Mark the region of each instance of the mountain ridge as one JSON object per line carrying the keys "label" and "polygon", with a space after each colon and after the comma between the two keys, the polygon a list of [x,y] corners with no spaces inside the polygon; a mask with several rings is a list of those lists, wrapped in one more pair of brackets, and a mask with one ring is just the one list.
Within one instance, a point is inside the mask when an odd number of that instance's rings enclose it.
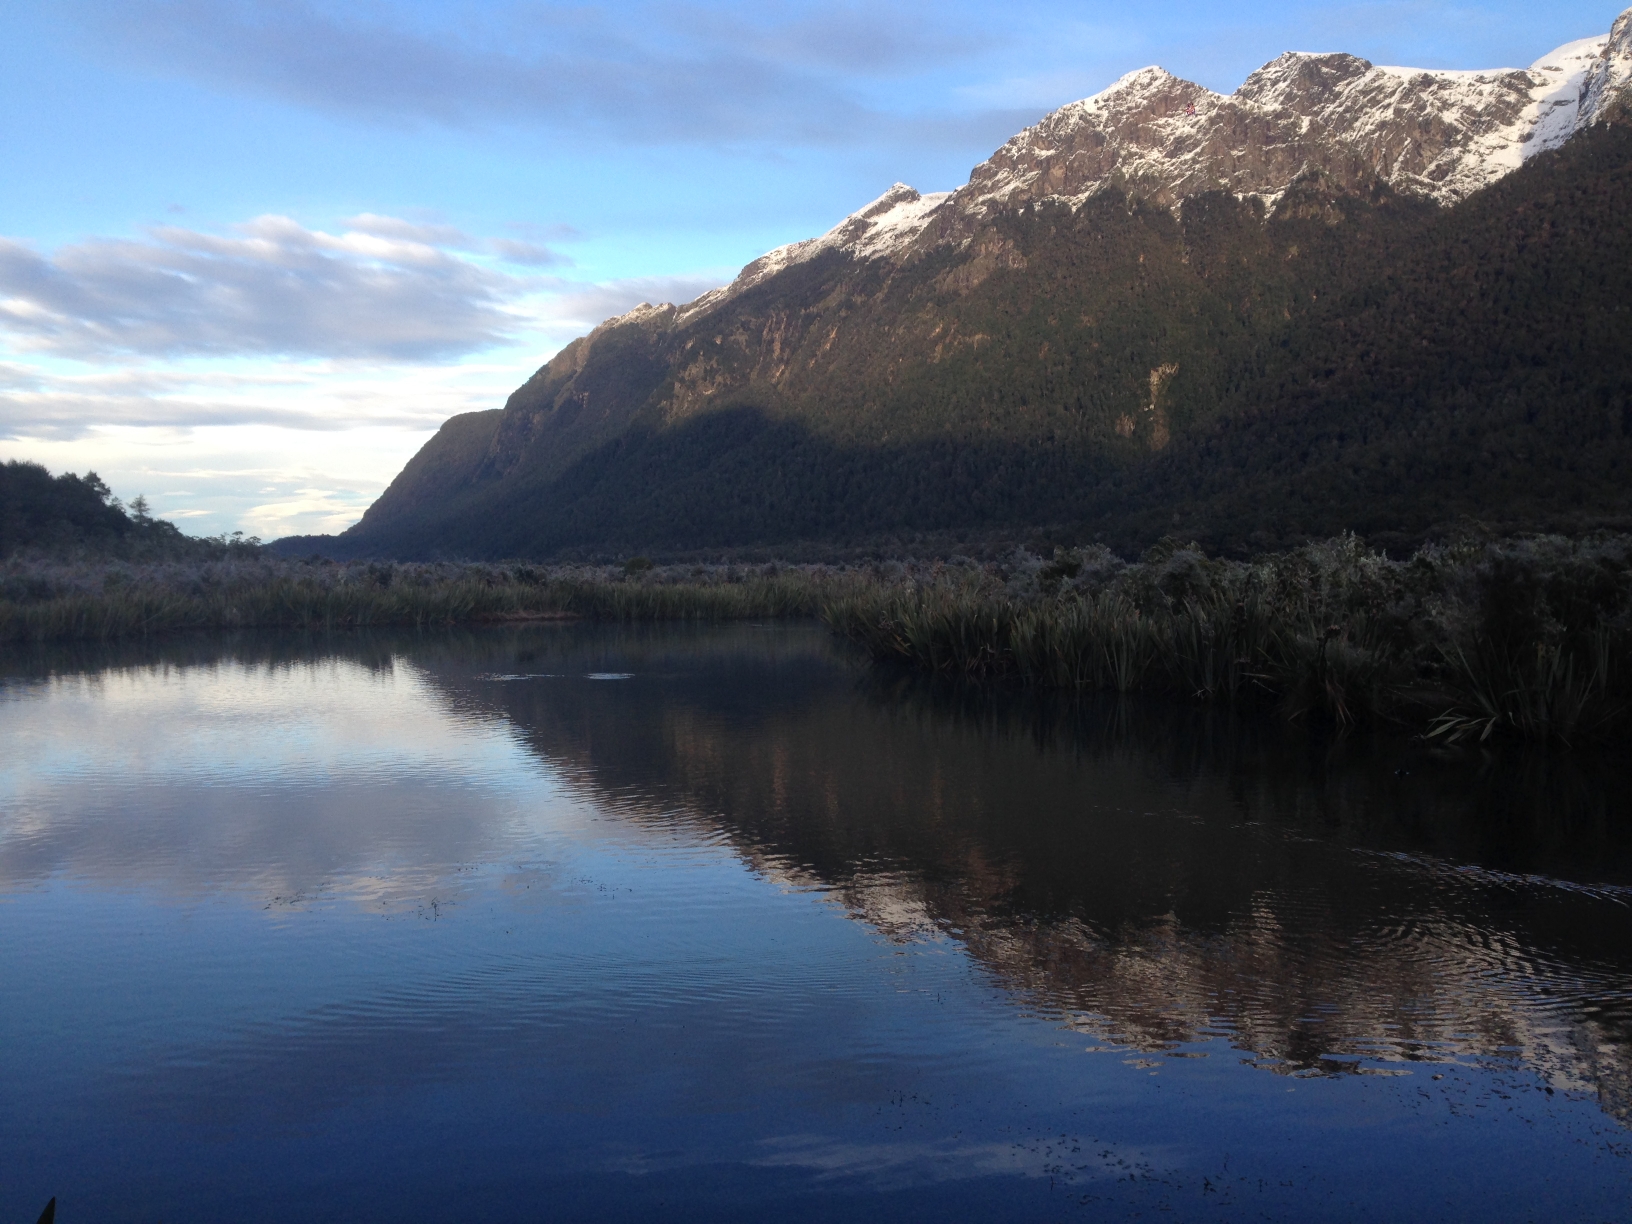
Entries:
{"label": "mountain ridge", "polygon": [[[1317,318],[1363,346],[1393,334],[1374,314],[1365,335],[1328,311],[1333,297],[1395,294],[1421,244],[1522,260],[1502,244],[1538,242],[1481,201],[1496,193],[1532,210],[1560,181],[1575,213],[1551,212],[1547,225],[1591,227],[1610,251],[1624,240],[1624,99],[1632,72],[1632,9],[1604,37],[1568,44],[1525,70],[1444,74],[1377,67],[1351,56],[1290,53],[1264,66],[1229,97],[1147,68],[1054,113],[1005,144],[956,192],[925,196],[900,183],[824,235],[766,253],[729,284],[684,306],[644,304],[571,343],[511,397],[503,411],[451,420],[338,544],[357,551],[539,555],[566,548],[628,549],[661,542],[698,547],[976,526],[1021,528],[1066,521],[1133,546],[1176,515],[1206,535],[1209,512],[1195,499],[1207,473],[1157,480],[1235,421],[1278,417],[1324,377],[1280,369]],[[1285,522],[1244,529],[1235,510],[1214,533],[1234,546],[1297,534]],[[1420,308],[1457,288],[1457,260],[1434,255],[1444,283],[1412,289]],[[1544,287],[1502,309],[1580,314]],[[782,505],[784,489],[801,489],[809,505],[757,516],[738,504],[751,488],[762,505]],[[1383,530],[1409,537],[1445,516],[1396,513]],[[1525,379],[1479,375],[1499,406]],[[1628,263],[1610,261],[1611,301],[1626,300]],[[1448,383],[1424,412],[1449,411],[1458,394]],[[783,482],[773,488],[746,466],[749,454]],[[1591,254],[1570,245],[1560,282]],[[1610,350],[1604,376],[1618,388],[1620,359]],[[908,502],[873,482],[920,490]],[[1351,527],[1314,518],[1307,530]],[[831,502],[871,507],[850,517]],[[936,472],[948,493],[921,486]]]}
{"label": "mountain ridge", "polygon": [[[1632,12],[1629,8],[1605,35],[1570,42],[1541,57],[1529,69],[1433,70],[1379,66],[1347,53],[1288,52],[1253,72],[1232,95],[1221,95],[1152,65],[1126,74],[1097,95],[1064,105],[1012,138],[973,170],[963,189],[926,195],[901,182],[821,236],[776,248],[746,265],[733,282],[676,309],[675,323],[685,323],[790,265],[832,248],[866,259],[904,252],[928,229],[934,242],[963,235],[955,219],[1054,198],[1079,202],[1108,187],[1121,184],[1135,197],[1174,207],[1186,196],[1220,187],[1273,202],[1297,176],[1313,168],[1338,173],[1319,158],[1321,138],[1308,139],[1311,126],[1352,158],[1344,170],[1352,188],[1369,172],[1392,186],[1452,204],[1599,121],[1616,92],[1632,81]],[[1276,132],[1241,131],[1236,142],[1220,142],[1221,113],[1241,129],[1254,117],[1278,124]],[[668,306],[644,303],[609,323]],[[1092,151],[1091,172],[1073,164]],[[1201,161],[1175,177],[1175,165]],[[1432,102],[1432,123],[1424,124],[1426,102]],[[1417,106],[1402,105],[1415,88]]]}

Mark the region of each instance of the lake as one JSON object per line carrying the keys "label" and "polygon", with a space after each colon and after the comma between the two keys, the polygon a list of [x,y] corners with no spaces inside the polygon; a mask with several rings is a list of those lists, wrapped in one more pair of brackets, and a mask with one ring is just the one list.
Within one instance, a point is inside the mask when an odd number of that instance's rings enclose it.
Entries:
{"label": "lake", "polygon": [[1384,732],[1343,736],[1189,703],[1057,699],[934,684],[869,668],[815,625],[625,626],[562,624],[444,634],[212,638],[23,651],[0,660],[0,1220],[30,1222],[55,1194],[61,1221],[984,1220],[1626,1220],[1632,1214],[1632,769],[1611,753],[1433,749]]}

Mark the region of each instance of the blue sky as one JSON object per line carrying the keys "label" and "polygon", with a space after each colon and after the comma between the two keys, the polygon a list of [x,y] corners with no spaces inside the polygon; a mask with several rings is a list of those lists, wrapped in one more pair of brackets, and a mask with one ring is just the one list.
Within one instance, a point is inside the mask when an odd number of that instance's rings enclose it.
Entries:
{"label": "blue sky", "polygon": [[267,537],[349,525],[447,415],[494,406],[570,337],[641,300],[688,300],[770,247],[821,232],[899,179],[926,191],[954,188],[1007,137],[1048,111],[1152,62],[1223,92],[1283,50],[1347,50],[1381,63],[1464,68],[1527,65],[1563,42],[1607,31],[1617,3],[1126,4],[1024,0],[1008,3],[494,3],[274,0],[7,0],[0,28],[0,458],[34,458],[57,470],[96,470],[127,500],[139,493],[192,533],[241,529]]}

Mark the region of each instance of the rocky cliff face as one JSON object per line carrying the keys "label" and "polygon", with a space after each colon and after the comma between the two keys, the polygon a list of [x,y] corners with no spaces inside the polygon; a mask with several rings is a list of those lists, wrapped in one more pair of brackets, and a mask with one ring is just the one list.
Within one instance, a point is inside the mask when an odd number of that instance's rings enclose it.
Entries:
{"label": "rocky cliff face", "polygon": [[[1201,451],[1230,443],[1237,468],[1292,467],[1363,442],[1436,455],[1498,427],[1477,414],[1506,413],[1512,463],[1558,448],[1560,431],[1632,433],[1632,371],[1620,388],[1632,252],[1626,258],[1628,178],[1618,166],[1632,72],[1632,9],[1604,36],[1565,45],[1528,68],[1456,73],[1376,66],[1351,55],[1289,53],[1262,67],[1228,97],[1147,67],[1013,137],[954,192],[926,196],[901,183],[823,235],[766,253],[728,285],[684,305],[642,305],[569,345],[512,396],[504,412],[433,441],[349,535],[397,551],[543,553],[567,544],[727,543],[977,523],[1110,522],[1135,484],[1147,502],[1177,495],[1150,474],[1165,465],[1188,497],[1212,477]],[[1361,524],[1335,503],[1269,530],[1266,539]],[[1305,424],[1262,427],[1258,453],[1241,451],[1242,421],[1267,421],[1295,407]],[[1361,505],[1389,461],[1374,455],[1344,504]],[[1580,409],[1581,421],[1540,434],[1543,415]],[[1477,513],[1480,493],[1457,501],[1455,513]],[[1335,442],[1291,443],[1301,429]],[[1540,488],[1514,467],[1515,488]]]}
{"label": "rocky cliff face", "polygon": [[1628,9],[1616,20],[1601,51],[1590,63],[1579,90],[1577,126],[1598,122],[1606,115],[1617,98],[1624,102],[1632,88],[1632,9]]}

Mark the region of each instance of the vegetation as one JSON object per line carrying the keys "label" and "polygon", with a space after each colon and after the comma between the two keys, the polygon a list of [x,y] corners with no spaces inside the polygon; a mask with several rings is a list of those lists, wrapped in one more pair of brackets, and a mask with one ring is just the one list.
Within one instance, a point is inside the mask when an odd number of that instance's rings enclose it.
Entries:
{"label": "vegetation", "polygon": [[394,625],[441,626],[475,621],[567,617],[624,620],[725,619],[815,615],[824,601],[842,597],[857,579],[825,567],[633,566],[535,568],[527,565],[298,561],[255,555],[140,564],[117,561],[67,561],[17,557],[0,567],[0,642],[115,638],[177,630],[256,628],[328,629]]}
{"label": "vegetation", "polygon": [[187,537],[170,522],[152,517],[145,497],[139,496],[126,508],[93,470],[82,477],[69,472],[53,476],[42,464],[25,461],[0,462],[0,559],[27,552],[57,557],[73,555],[134,560],[244,556],[257,552],[260,542],[237,533],[229,537]]}
{"label": "vegetation", "polygon": [[1163,689],[1212,701],[1273,700],[1291,717],[1320,717],[1345,725],[1377,718],[1413,721],[1432,739],[1454,742],[1508,735],[1563,741],[1625,733],[1632,716],[1632,538],[1602,537],[1574,542],[1555,536],[1426,547],[1398,562],[1346,536],[1245,563],[1209,558],[1197,546],[1166,539],[1129,566],[1103,548],[1058,553],[1049,563],[1021,553],[1005,569],[944,568],[920,583],[859,591],[828,603],[823,615],[835,629],[865,646],[875,658],[898,660],[923,670],[985,676],[1010,675],[1041,686],[1108,690]]}
{"label": "vegetation", "polygon": [[526,564],[352,562],[280,559],[264,553],[149,563],[16,557],[0,567],[0,641],[107,640],[189,629],[414,627],[561,618],[635,621],[819,616],[874,657],[930,673],[1015,681],[1049,690],[1168,691],[1207,702],[1273,704],[1287,716],[1349,725],[1368,720],[1408,722],[1439,743],[1475,742],[1503,736],[1565,741],[1623,735],[1632,723],[1632,537],[1465,539],[1394,560],[1349,535],[1244,562],[1209,556],[1196,544],[1166,539],[1129,564],[1102,546],[1058,550],[1047,560],[1018,547],[998,561],[871,562],[846,565],[660,565],[641,555],[618,564],[539,567]]}
{"label": "vegetation", "polygon": [[122,541],[133,530],[133,521],[112,498],[111,491],[93,471],[82,477],[69,473],[54,477],[38,463],[11,461],[0,464],[0,557],[26,547],[61,547],[81,544],[104,545]]}

